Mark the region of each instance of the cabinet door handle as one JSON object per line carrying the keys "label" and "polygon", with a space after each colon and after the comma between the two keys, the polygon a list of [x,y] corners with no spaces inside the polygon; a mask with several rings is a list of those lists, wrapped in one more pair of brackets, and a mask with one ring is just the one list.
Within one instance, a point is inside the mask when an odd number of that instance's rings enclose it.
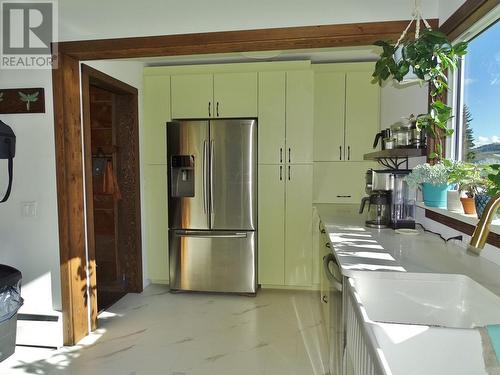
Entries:
{"label": "cabinet door handle", "polygon": [[208,112],[210,118],[211,116],[211,102],[209,102],[208,105]]}
{"label": "cabinet door handle", "polygon": [[219,102],[217,102],[216,105],[216,116],[219,117]]}
{"label": "cabinet door handle", "polygon": [[342,160],[342,146],[339,146],[339,160]]}
{"label": "cabinet door handle", "polygon": [[282,176],[283,178],[282,173],[283,168],[281,165],[280,167],[280,181],[282,181]]}
{"label": "cabinet door handle", "polygon": [[280,163],[284,162],[283,161],[283,157],[282,159],[283,154],[282,156],[283,150],[284,149],[280,148]]}
{"label": "cabinet door handle", "polygon": [[350,146],[348,146],[348,162],[350,159]]}
{"label": "cabinet door handle", "polygon": [[322,302],[324,303],[328,303],[328,300],[326,295],[323,295],[322,298]]}
{"label": "cabinet door handle", "polygon": [[291,160],[291,148],[289,148],[288,151],[288,161],[290,164]]}
{"label": "cabinet door handle", "polygon": [[326,244],[325,242],[325,247],[330,248],[331,248],[331,245],[328,241]]}
{"label": "cabinet door handle", "polygon": [[337,195],[337,198],[351,198],[351,195]]}
{"label": "cabinet door handle", "polygon": [[290,182],[291,178],[291,168],[292,167],[288,166],[288,179]]}

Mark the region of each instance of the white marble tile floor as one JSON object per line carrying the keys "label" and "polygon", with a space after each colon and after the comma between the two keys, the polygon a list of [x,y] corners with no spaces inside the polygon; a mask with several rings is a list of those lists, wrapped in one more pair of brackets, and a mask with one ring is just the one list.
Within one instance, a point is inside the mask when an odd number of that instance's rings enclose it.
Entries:
{"label": "white marble tile floor", "polygon": [[75,346],[52,350],[18,347],[14,355],[0,364],[0,375],[34,374],[39,375],[119,375],[230,375],[322,375],[327,374],[327,349],[317,293],[297,291],[260,290],[256,298],[241,296],[185,293],[171,294],[166,286],[152,285],[141,294],[129,294],[99,316],[99,329]]}

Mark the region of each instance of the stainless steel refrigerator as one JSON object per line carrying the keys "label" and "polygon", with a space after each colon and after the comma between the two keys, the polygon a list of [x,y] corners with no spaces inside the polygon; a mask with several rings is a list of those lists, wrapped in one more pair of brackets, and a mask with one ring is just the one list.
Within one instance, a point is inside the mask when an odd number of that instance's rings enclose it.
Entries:
{"label": "stainless steel refrigerator", "polygon": [[169,241],[170,290],[245,293],[256,293],[257,283],[256,270],[257,248],[257,119],[226,119],[222,120],[194,120],[176,121],[167,123]]}

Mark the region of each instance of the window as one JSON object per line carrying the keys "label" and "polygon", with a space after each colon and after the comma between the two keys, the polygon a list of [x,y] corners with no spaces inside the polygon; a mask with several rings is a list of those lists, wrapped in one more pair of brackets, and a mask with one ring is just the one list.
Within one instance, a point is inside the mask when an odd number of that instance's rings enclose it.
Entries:
{"label": "window", "polygon": [[455,155],[457,159],[477,163],[500,163],[500,22],[496,22],[475,35],[469,42],[468,52],[461,64],[456,90],[458,92],[456,110],[456,140]]}

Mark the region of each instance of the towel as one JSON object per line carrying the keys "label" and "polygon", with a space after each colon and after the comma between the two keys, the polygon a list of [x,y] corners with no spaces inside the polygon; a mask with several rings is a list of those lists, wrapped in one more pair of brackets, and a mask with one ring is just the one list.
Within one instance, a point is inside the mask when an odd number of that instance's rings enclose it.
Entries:
{"label": "towel", "polygon": [[112,162],[108,159],[106,166],[104,174],[103,183],[103,192],[106,194],[112,194],[115,200],[121,200],[121,193],[118,185],[117,178],[116,174],[114,172]]}
{"label": "towel", "polygon": [[500,364],[500,325],[490,325],[485,327],[489,336],[494,350],[496,354],[497,360]]}
{"label": "towel", "polygon": [[480,332],[483,350],[483,354],[485,365],[486,372],[490,375],[500,375],[500,325],[491,325],[484,328],[478,328],[479,332]]}

